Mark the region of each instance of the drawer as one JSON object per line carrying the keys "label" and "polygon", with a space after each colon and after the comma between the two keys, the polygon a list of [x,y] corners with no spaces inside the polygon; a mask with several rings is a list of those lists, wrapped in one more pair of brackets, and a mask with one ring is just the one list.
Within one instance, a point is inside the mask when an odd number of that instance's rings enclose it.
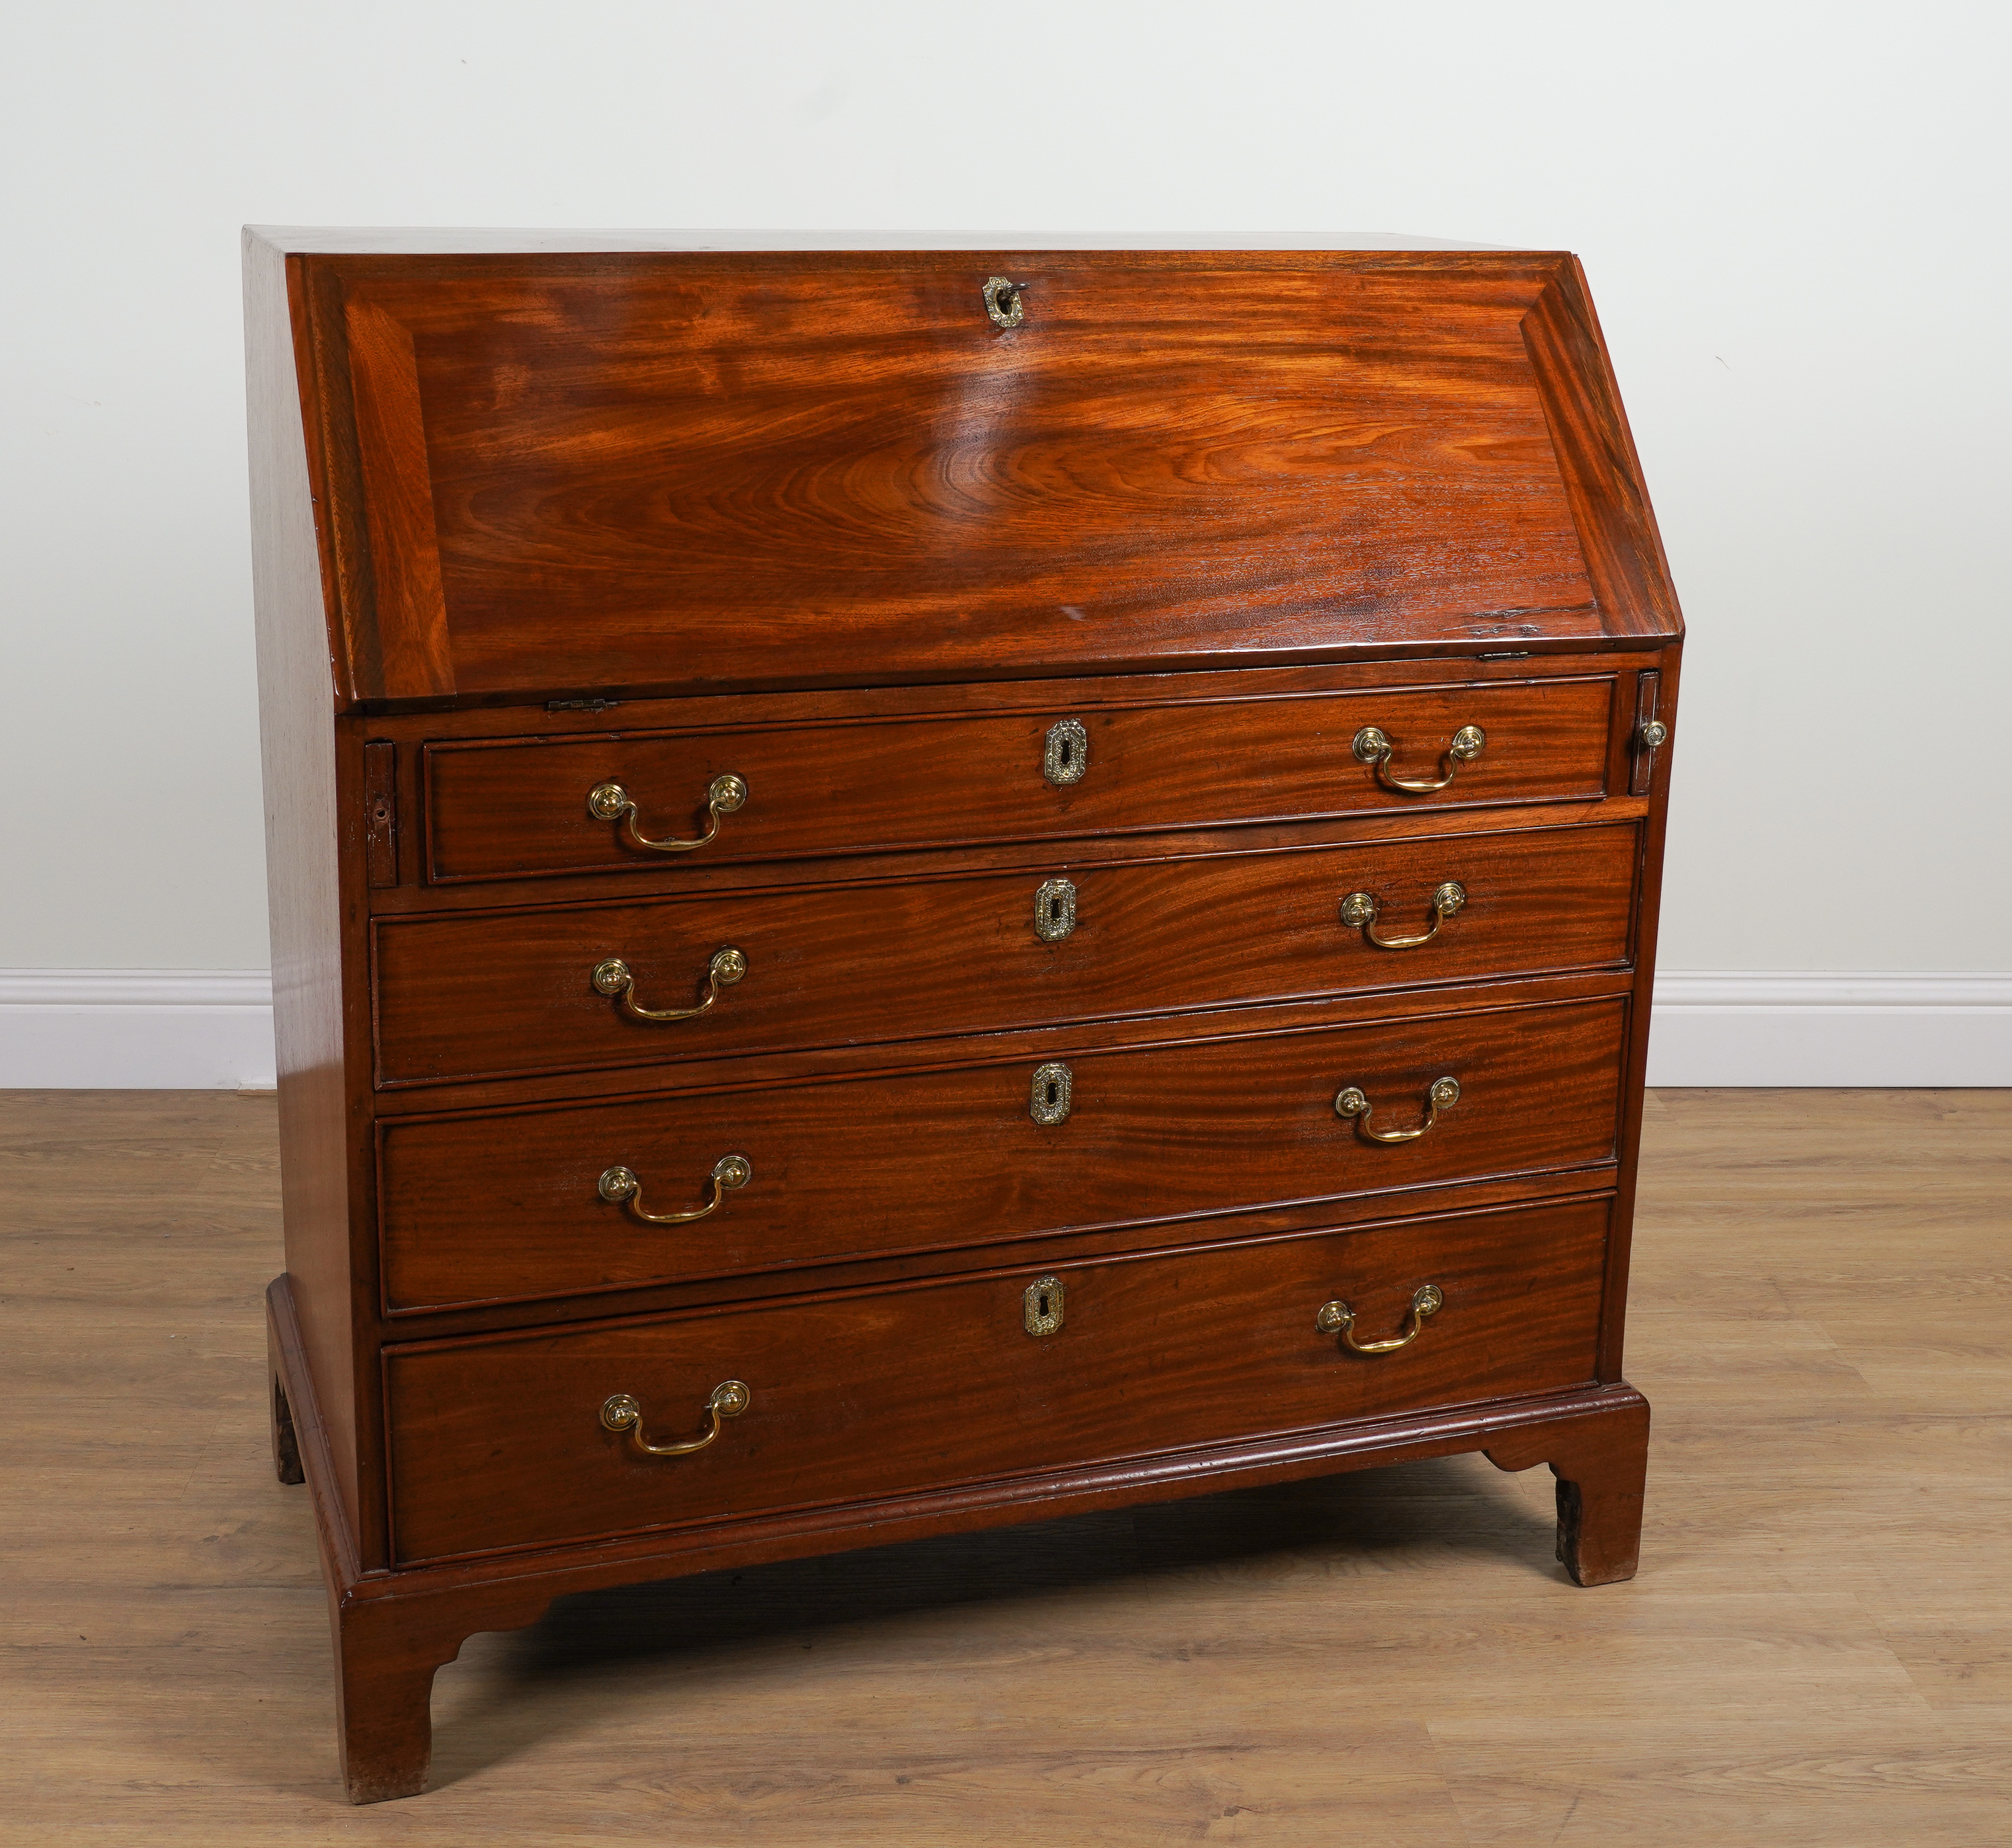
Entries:
{"label": "drawer", "polygon": [[[1593,1378],[1608,1208],[1604,1199],[1004,1272],[878,1292],[805,1298],[583,1329],[390,1348],[385,1356],[395,1550],[407,1562],[891,1497],[1492,1399],[1560,1392]],[[1365,1346],[1418,1332],[1391,1352],[1355,1352],[1322,1311],[1335,1302],[1354,1312],[1347,1334]],[[641,1420],[630,1431],[606,1428],[603,1408],[619,1394],[634,1400]],[[715,1429],[713,1441],[682,1455],[645,1455],[635,1442],[687,1443]],[[715,1389],[739,1382],[746,1402],[733,1416],[711,1416]],[[1428,1286],[1440,1305],[1421,1321],[1413,1305]]]}
{"label": "drawer", "polygon": [[[1614,680],[1598,676],[1089,708],[555,738],[433,741],[423,749],[428,877],[434,883],[804,858],[1322,817],[1397,808],[1582,800],[1604,796]],[[710,835],[703,846],[675,853],[636,844],[640,839],[688,843]],[[1482,740],[1470,758],[1454,754],[1455,740],[1470,730]]]}
{"label": "drawer", "polygon": [[[1106,864],[1065,862],[1011,875],[378,920],[374,929],[377,1078],[385,1085],[681,1061],[788,1049],[859,1044],[1460,979],[1618,965],[1627,961],[1638,840],[1632,823],[1432,837],[1312,849]],[[730,983],[710,979],[715,958],[735,951],[745,972]],[[1345,901],[1368,892],[1374,917],[1345,923]],[[1440,912],[1434,898],[1450,881],[1461,888],[1457,908]],[[646,1020],[637,1010],[688,1017]]]}
{"label": "drawer", "polygon": [[[1627,1003],[1619,997],[1235,1036],[870,1077],[478,1115],[380,1120],[379,1159],[385,1298],[391,1311],[558,1296],[906,1252],[961,1248],[1022,1236],[1589,1165],[1614,1158]],[[1336,1099],[1353,1087],[1369,1103],[1368,1116],[1343,1117]],[[1427,1101],[1438,1080],[1453,1079],[1460,1095],[1442,1108]],[[1411,1140],[1378,1143],[1371,1136],[1418,1128],[1431,1111],[1432,1126]],[[677,1224],[643,1223],[637,1212],[697,1215]]]}

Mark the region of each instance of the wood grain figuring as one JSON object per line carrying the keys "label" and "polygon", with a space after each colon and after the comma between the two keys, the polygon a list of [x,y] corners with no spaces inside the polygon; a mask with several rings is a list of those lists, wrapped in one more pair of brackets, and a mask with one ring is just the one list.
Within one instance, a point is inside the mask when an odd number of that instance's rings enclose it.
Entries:
{"label": "wood grain figuring", "polygon": [[[878,1079],[517,1113],[398,1121],[380,1131],[385,1288],[394,1309],[537,1296],[986,1242],[994,1239],[1578,1166],[1612,1159],[1618,1129],[1618,1071],[1627,1004],[1610,1001],[1384,1022],[1331,1031],[1243,1037],[1072,1057],[1072,1108],[1063,1122],[1037,1124],[1029,1113],[1033,1061]],[[715,1161],[735,1152],[751,1161],[754,1176],[701,1224],[641,1225],[597,1193],[597,1177],[619,1163],[642,1179],[645,1208],[662,1213],[697,1209]],[[1452,1075],[1462,1094],[1428,1134],[1408,1143],[1372,1144],[1333,1109],[1337,1091],[1356,1084],[1371,1097],[1374,1129],[1415,1127],[1429,1086]]]}
{"label": "wood grain figuring", "polygon": [[[1052,869],[990,878],[380,921],[374,929],[378,1079],[388,1086],[532,1072],[671,1064],[774,1050],[873,1043],[1562,969],[1622,966],[1628,954],[1637,829],[1624,826],[1445,836],[1350,847],[1115,865],[1058,861]],[[727,944],[745,954],[750,972],[693,1021],[646,1022],[593,987],[590,976],[605,956],[620,956],[636,977],[639,1005],[669,1010],[698,1006],[711,955]],[[1445,881],[1460,882],[1467,897],[1427,945],[1382,950],[1341,920],[1343,900],[1365,889],[1379,900],[1378,936],[1402,940],[1431,927],[1433,894]],[[1064,876],[1073,890],[1074,929],[1058,941],[1037,934],[1040,893]]]}
{"label": "wood grain figuring", "polygon": [[[647,837],[694,838],[706,828],[706,790],[717,775],[739,774],[749,787],[745,806],[722,818],[720,837],[689,859],[714,864],[1265,820],[1584,798],[1604,795],[1615,683],[1607,676],[1521,683],[1447,685],[1272,700],[1162,703],[1077,714],[1064,707],[1013,715],[434,745],[424,753],[430,876],[436,882],[530,876],[624,867],[662,872],[665,856],[631,846],[618,827],[589,814],[587,794],[604,780],[619,782],[639,804]],[[1351,749],[1359,729],[1377,726],[1395,746],[1394,775],[1418,781],[1437,777],[1455,732],[1471,724],[1486,730],[1486,747],[1434,794],[1391,791]],[[1088,735],[1087,764],[1079,782],[1058,787],[1043,776],[1044,738],[1051,726],[1076,717]]]}
{"label": "wood grain figuring", "polygon": [[1634,451],[1578,262],[1571,258],[1554,273],[1521,323],[1531,363],[1539,382],[1553,451],[1573,516],[1598,608],[1616,632],[1639,637],[1681,634],[1682,622]]}
{"label": "wood grain figuring", "polygon": [[[1604,1202],[1090,1264],[1055,1263],[1066,1318],[1052,1336],[1026,1332],[1022,1297],[1040,1271],[554,1335],[387,1351],[397,1554],[412,1561],[877,1496],[1040,1470],[1064,1457],[1086,1462],[1498,1397],[1553,1393],[1590,1379],[1606,1222]],[[744,1380],[752,1401],[703,1453],[648,1458],[597,1421],[609,1393],[637,1396],[657,1442],[689,1436],[715,1384]],[[1411,1346],[1392,1354],[1357,1355],[1315,1326],[1322,1303],[1345,1297],[1363,1319],[1363,1340],[1400,1332],[1415,1289],[1437,1283],[1447,1300]]]}
{"label": "wood grain figuring", "polygon": [[[343,322],[317,332],[373,353],[355,374],[355,441],[367,480],[408,477],[411,403],[423,403],[426,487],[458,690],[788,683],[819,662],[926,678],[1065,671],[1073,663],[1250,663],[1405,633],[1551,640],[1646,633],[1632,605],[1603,623],[1554,444],[1561,412],[1596,357],[1582,334],[1540,387],[1522,323],[1557,270],[1557,258],[1477,255],[1420,269],[1321,257],[1233,262],[1133,253],[623,255],[402,261],[305,258],[341,291]],[[423,697],[441,690],[430,583],[374,612],[419,638],[409,659],[385,648],[381,697]],[[1027,323],[1003,335],[985,317],[979,287],[994,272],[1026,284]],[[583,675],[576,637],[591,623],[594,672]]]}
{"label": "wood grain figuring", "polygon": [[[607,1848],[668,1837],[852,1848],[995,1848],[1002,1831],[1054,1840],[1320,1839],[1340,1814],[1362,1839],[1426,1848],[1766,1842],[1794,1848],[1971,1848],[2012,1838],[2012,1592],[2004,1571],[2004,1406],[2012,1393],[2012,1296],[2003,1266],[2003,1203],[2012,1193],[2012,1092],[1651,1092],[1646,1119],[1629,1368],[1657,1401],[1639,1575],[1625,1591],[1577,1592],[1555,1561],[1551,1472],[1505,1475],[1468,1454],[567,1596],[527,1630],[472,1637],[433,1685],[431,1783],[423,1801],[351,1812],[338,1775],[327,1612],[308,1491],[276,1482],[267,1445],[260,1295],[280,1261],[279,1140],[273,1099],[204,1092],[9,1093],[0,1097],[0,1257],[9,1281],[0,1354],[0,1492],[8,1511],[8,1629],[0,1641],[0,1803],[22,1843],[143,1840],[152,1848],[325,1848],[330,1839],[413,1848]],[[398,1629],[430,1631],[436,1596],[387,1601]]]}
{"label": "wood grain figuring", "polygon": [[355,399],[357,439],[369,533],[374,609],[385,683],[407,696],[437,697],[455,691],[455,669],[450,651],[434,509],[429,482],[426,433],[411,331],[378,304],[358,296],[347,302],[344,321],[349,369]]}

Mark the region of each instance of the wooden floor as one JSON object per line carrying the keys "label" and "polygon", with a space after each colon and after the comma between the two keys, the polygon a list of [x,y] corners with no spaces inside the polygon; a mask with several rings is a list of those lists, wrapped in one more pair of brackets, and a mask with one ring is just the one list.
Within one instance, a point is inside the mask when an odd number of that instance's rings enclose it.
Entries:
{"label": "wooden floor", "polygon": [[476,1638],[438,1679],[433,1786],[420,1799],[352,1812],[336,1783],[326,1618],[305,1491],[279,1486],[267,1462],[260,1293],[279,1258],[273,1101],[216,1093],[0,1093],[0,1519],[5,1543],[0,1704],[0,1843],[752,1845],[828,1848],[1217,1842],[1332,1844],[2007,1844],[2012,1835],[2012,1092],[1691,1093],[1651,1096],[1628,1371],[1656,1407],[1642,1575],[1631,1585],[1577,1591],[1552,1564],[1549,1472],[1508,1478],[1472,1457],[573,1600],[527,1632]]}

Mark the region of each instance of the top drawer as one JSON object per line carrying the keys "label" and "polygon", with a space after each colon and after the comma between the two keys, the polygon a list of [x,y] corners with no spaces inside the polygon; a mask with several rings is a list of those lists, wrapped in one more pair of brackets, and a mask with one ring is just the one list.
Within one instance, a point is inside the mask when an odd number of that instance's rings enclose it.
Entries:
{"label": "top drawer", "polygon": [[1597,676],[1009,714],[430,744],[424,750],[428,879],[435,883],[801,858],[1325,817],[1378,810],[1579,800],[1604,796],[1614,680]]}

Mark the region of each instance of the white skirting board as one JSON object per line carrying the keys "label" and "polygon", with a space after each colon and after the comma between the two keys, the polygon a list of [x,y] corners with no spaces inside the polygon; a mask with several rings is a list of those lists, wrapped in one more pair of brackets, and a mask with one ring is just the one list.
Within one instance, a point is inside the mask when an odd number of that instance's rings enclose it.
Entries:
{"label": "white skirting board", "polygon": [[[1656,1086],[2012,1086],[2012,972],[1942,974],[1790,972],[1664,973],[1658,979],[1648,1082]],[[263,971],[0,971],[0,1088],[268,1088],[276,1082],[269,976]]]}
{"label": "white skirting board", "polygon": [[70,970],[0,970],[0,1089],[136,1089],[271,1088],[276,1082],[270,979],[267,971]]}
{"label": "white skirting board", "polygon": [[1657,977],[1647,1080],[1651,1087],[1751,1086],[1903,1088],[2012,1086],[2012,972],[1663,972]]}

